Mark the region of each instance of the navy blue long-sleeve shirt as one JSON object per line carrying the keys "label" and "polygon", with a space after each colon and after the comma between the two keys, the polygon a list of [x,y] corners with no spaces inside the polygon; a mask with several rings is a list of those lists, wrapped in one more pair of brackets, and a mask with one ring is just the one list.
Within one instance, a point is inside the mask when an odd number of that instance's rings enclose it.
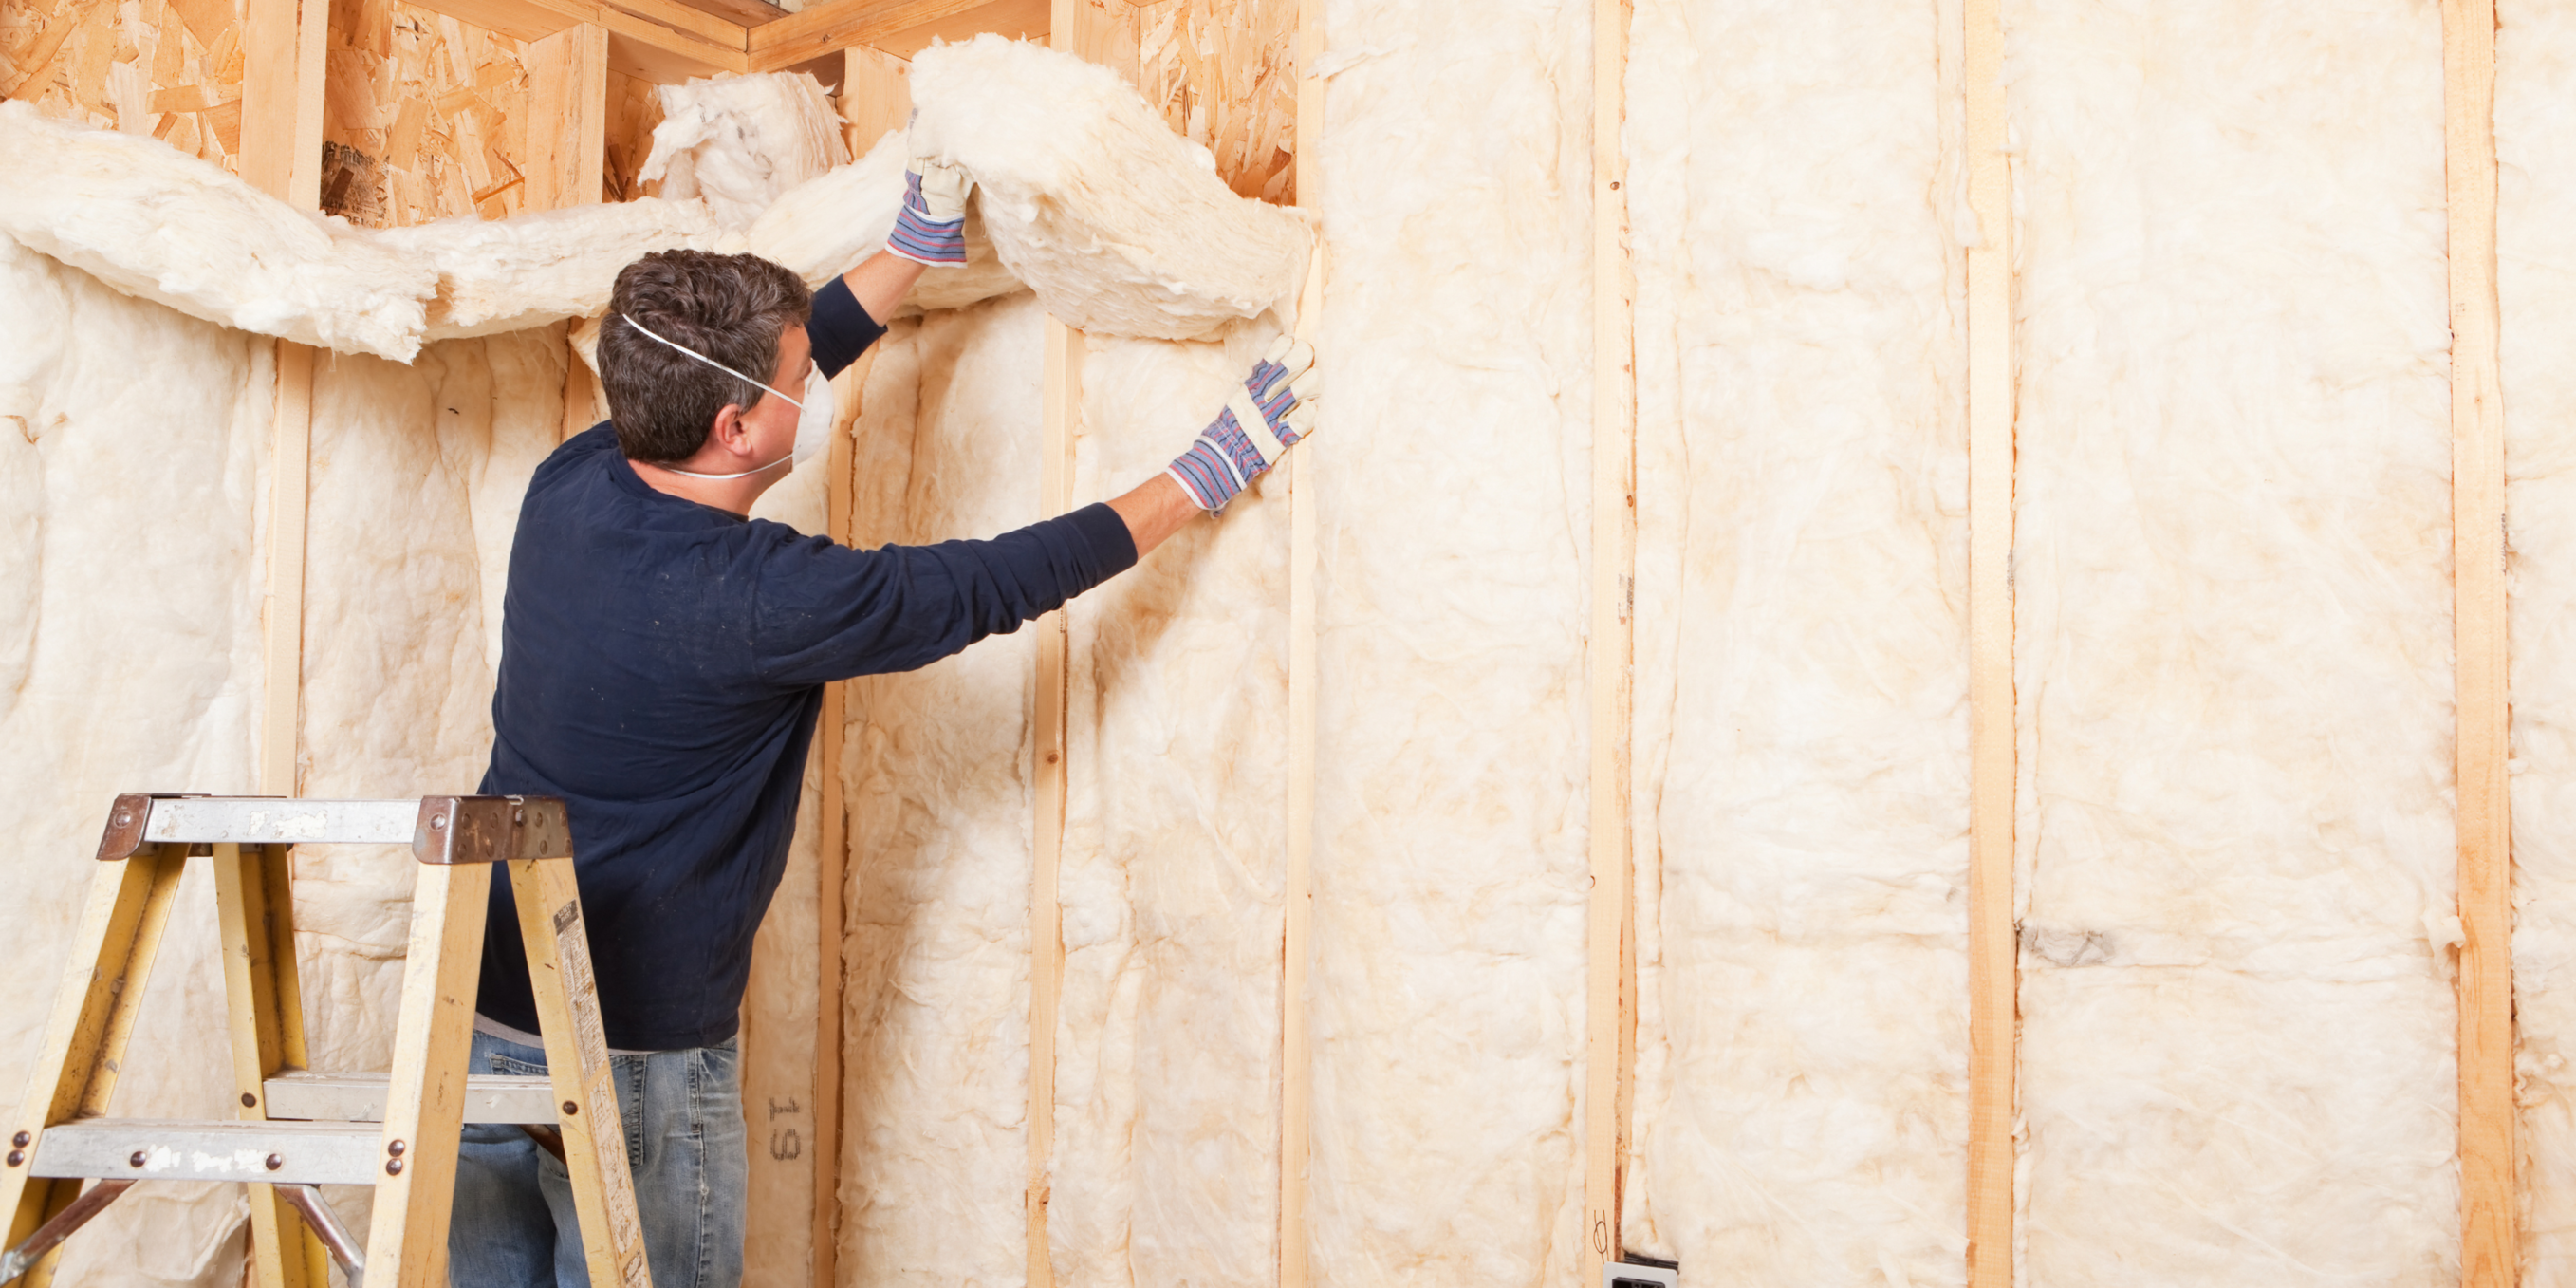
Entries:
{"label": "navy blue long-sleeve shirt", "polygon": [[[658,492],[636,476],[605,423],[568,440],[534,472],[509,559],[492,758],[480,792],[564,797],[608,1044],[617,1049],[659,1050],[719,1044],[735,1034],[756,931],[784,870],[807,755],[827,680],[915,669],[1026,622],[1132,565],[1137,555],[1124,521],[1100,504],[990,540],[859,550]],[[502,1026],[539,1030],[506,870],[494,875],[477,1010]],[[808,330],[819,366],[834,375],[882,332],[837,280],[817,295]]]}

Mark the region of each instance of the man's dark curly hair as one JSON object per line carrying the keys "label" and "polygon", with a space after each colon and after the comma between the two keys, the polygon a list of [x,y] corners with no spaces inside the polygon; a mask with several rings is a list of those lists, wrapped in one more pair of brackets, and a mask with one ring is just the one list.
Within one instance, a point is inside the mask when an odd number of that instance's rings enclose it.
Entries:
{"label": "man's dark curly hair", "polygon": [[676,463],[698,452],[725,405],[755,408],[765,391],[659,343],[622,319],[630,318],[660,336],[740,372],[771,380],[778,366],[782,333],[790,325],[804,325],[810,314],[811,293],[797,276],[778,264],[749,254],[719,255],[690,249],[651,252],[620,271],[597,345],[598,365],[620,447],[627,459],[648,463]]}

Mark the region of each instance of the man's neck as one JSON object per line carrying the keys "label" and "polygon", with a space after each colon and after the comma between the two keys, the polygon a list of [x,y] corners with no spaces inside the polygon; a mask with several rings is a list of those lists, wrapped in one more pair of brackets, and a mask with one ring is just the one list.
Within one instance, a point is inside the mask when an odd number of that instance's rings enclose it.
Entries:
{"label": "man's neck", "polygon": [[652,464],[629,460],[630,464],[641,481],[658,492],[746,517],[758,499],[786,470],[769,470],[747,477],[727,479],[711,479],[694,477]]}

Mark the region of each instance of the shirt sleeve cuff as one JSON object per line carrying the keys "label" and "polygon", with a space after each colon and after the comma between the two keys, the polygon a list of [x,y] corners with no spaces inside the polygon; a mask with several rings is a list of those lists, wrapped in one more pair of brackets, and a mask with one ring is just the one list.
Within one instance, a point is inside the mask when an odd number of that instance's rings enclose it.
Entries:
{"label": "shirt sleeve cuff", "polygon": [[856,299],[844,278],[837,276],[813,295],[810,315],[806,326],[815,362],[827,378],[837,376],[886,331]]}
{"label": "shirt sleeve cuff", "polygon": [[1073,512],[1066,517],[1090,547],[1099,569],[1099,580],[1103,581],[1134,566],[1138,559],[1132,535],[1124,519],[1107,503],[1094,503]]}

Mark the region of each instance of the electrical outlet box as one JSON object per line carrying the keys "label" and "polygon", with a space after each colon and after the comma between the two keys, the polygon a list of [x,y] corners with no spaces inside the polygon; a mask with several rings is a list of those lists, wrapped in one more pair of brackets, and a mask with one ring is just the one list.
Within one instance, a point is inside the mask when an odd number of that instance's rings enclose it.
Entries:
{"label": "electrical outlet box", "polygon": [[1679,1288],[1678,1264],[1651,1260],[1636,1261],[1623,1260],[1604,1264],[1603,1288]]}

